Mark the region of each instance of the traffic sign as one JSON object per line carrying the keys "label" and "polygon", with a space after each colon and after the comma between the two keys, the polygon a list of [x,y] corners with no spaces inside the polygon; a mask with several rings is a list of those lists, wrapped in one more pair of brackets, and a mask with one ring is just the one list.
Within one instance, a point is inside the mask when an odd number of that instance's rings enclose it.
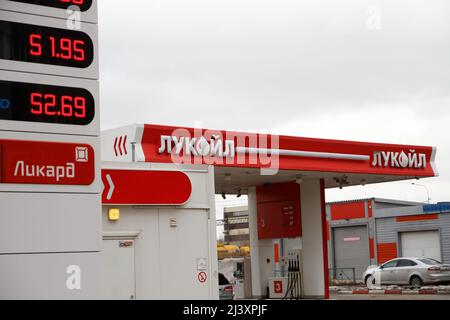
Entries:
{"label": "traffic sign", "polygon": [[102,180],[104,187],[102,198],[103,204],[107,204],[128,205],[132,204],[139,205],[181,205],[185,203],[189,200],[192,190],[191,182],[188,176],[184,173],[180,171],[161,171],[139,170],[124,170],[102,169]]}
{"label": "traffic sign", "polygon": [[199,272],[197,277],[200,283],[205,283],[207,280],[207,276],[206,272]]}

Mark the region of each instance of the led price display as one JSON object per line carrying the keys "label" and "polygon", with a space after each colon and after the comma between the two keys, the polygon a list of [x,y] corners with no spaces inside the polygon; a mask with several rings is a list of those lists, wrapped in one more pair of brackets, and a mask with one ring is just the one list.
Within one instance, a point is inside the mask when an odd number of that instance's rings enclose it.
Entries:
{"label": "led price display", "polygon": [[38,5],[51,7],[65,9],[73,5],[80,7],[80,11],[86,11],[90,8],[92,4],[92,0],[9,0],[12,1],[19,2]]}
{"label": "led price display", "polygon": [[95,102],[93,97],[90,92],[85,89],[79,88],[57,86],[26,83],[7,81],[0,80],[0,120],[6,120],[36,122],[77,125],[87,125],[94,119],[95,111]]}
{"label": "led price display", "polygon": [[93,62],[94,50],[93,43],[89,36],[84,32],[32,25],[5,21],[0,21],[0,59],[64,66],[82,68],[86,68]]}

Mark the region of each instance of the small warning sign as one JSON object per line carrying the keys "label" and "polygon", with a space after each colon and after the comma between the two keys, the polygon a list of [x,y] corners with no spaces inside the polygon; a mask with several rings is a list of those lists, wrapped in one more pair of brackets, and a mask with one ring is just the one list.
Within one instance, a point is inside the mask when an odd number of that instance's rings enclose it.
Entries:
{"label": "small warning sign", "polygon": [[198,279],[200,283],[205,283],[207,280],[207,274],[204,272],[199,272],[198,275]]}
{"label": "small warning sign", "polygon": [[202,271],[207,270],[207,259],[205,258],[198,258],[197,261],[197,271]]}

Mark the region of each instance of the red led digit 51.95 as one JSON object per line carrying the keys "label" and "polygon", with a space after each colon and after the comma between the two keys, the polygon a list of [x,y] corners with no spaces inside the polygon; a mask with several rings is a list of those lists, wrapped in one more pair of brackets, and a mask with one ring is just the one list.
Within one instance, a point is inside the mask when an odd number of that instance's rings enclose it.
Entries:
{"label": "red led digit 51.95", "polygon": [[85,59],[85,53],[84,46],[85,44],[83,40],[74,40],[67,38],[58,38],[51,36],[44,40],[40,34],[30,34],[29,39],[29,54],[33,56],[42,56],[44,51],[43,46],[47,45],[49,47],[52,58],[63,59],[67,60],[84,61]]}
{"label": "red led digit 51.95", "polygon": [[86,33],[79,31],[40,26],[6,21],[0,21],[0,59],[19,61],[69,67],[86,68],[90,66],[94,59],[94,46],[92,41]]}

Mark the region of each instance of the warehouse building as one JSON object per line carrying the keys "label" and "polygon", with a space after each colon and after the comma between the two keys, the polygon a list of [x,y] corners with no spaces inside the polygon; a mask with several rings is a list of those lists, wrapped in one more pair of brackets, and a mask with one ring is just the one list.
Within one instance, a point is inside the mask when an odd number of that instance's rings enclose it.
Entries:
{"label": "warehouse building", "polygon": [[327,234],[329,253],[329,262],[330,274],[333,279],[344,280],[349,280],[354,277],[358,280],[362,280],[362,275],[368,265],[380,264],[397,257],[406,256],[424,256],[448,263],[450,263],[450,205],[446,203],[440,203],[435,205],[375,198],[350,201],[329,203],[326,208],[327,214]]}
{"label": "warehouse building", "polygon": [[249,246],[249,227],[248,206],[241,206],[239,207],[228,207],[224,208],[224,244],[235,245],[240,247],[245,246]]}

